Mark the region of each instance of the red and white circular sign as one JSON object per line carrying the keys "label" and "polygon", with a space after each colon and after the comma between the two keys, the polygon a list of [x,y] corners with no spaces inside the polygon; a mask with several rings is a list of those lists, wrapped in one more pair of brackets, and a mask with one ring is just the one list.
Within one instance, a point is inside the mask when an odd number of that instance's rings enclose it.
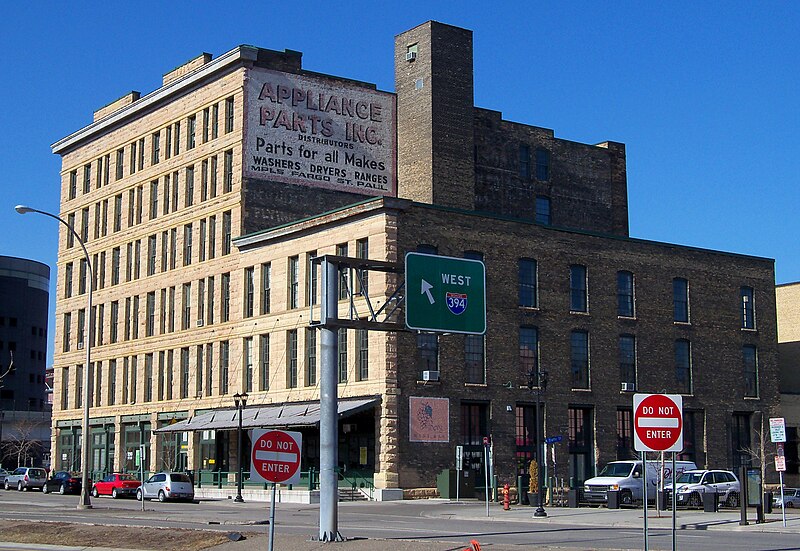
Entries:
{"label": "red and white circular sign", "polygon": [[295,484],[300,482],[300,470],[302,443],[302,434],[298,432],[292,432],[276,430],[254,430],[252,435],[251,468],[251,480],[261,480],[266,482]]}
{"label": "red and white circular sign", "polygon": [[648,394],[634,394],[634,447],[635,451],[678,452],[683,451],[682,395]]}

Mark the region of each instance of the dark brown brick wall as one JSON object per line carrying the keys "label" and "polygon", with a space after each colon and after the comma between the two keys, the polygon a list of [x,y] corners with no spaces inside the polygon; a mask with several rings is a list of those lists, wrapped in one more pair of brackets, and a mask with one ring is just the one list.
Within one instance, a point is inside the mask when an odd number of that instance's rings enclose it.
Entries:
{"label": "dark brown brick wall", "polygon": [[[616,458],[616,410],[632,406],[632,395],[620,392],[618,336],[623,333],[637,336],[638,391],[647,393],[675,391],[673,342],[679,338],[691,339],[694,393],[684,396],[684,408],[705,411],[707,428],[705,453],[709,467],[728,467],[732,462],[730,423],[733,412],[774,412],[778,404],[778,385],[773,261],[634,239],[608,237],[545,228],[531,224],[416,205],[398,214],[398,250],[401,255],[423,242],[437,246],[440,254],[461,257],[466,249],[483,251],[487,268],[488,319],[486,385],[464,385],[464,337],[455,335],[440,337],[441,383],[419,383],[421,368],[415,365],[415,335],[404,333],[398,337],[400,402],[399,414],[402,464],[400,474],[401,487],[431,486],[439,469],[453,465],[454,446],[460,442],[460,402],[469,400],[490,403],[490,430],[495,443],[495,472],[507,482],[515,471],[514,413],[506,413],[506,405],[531,404],[534,400],[518,364],[518,326],[525,324],[539,328],[541,362],[551,378],[546,393],[546,434],[565,436],[557,451],[560,474],[565,476],[567,464],[567,410],[570,405],[585,405],[594,408],[595,457],[598,466]],[[408,396],[450,397],[450,444],[408,443]],[[569,335],[573,329],[586,329],[590,336],[591,391],[571,391]],[[537,259],[539,272],[539,309],[520,309],[517,304],[517,261],[521,256]],[[576,263],[589,266],[589,314],[569,314],[569,265]],[[636,275],[636,320],[617,317],[616,271],[629,270]],[[741,348],[745,343],[758,345],[760,399],[744,399]],[[672,278],[683,277],[690,281],[691,325],[673,324]],[[740,328],[739,291],[742,284],[756,289],[758,331],[744,331]]]}

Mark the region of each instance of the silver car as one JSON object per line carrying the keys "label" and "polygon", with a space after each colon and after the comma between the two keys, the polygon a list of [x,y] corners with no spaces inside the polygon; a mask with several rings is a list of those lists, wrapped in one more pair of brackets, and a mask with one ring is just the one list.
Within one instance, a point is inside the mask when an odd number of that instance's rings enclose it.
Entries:
{"label": "silver car", "polygon": [[47,479],[47,474],[45,470],[41,468],[27,467],[20,467],[6,476],[3,487],[7,490],[15,488],[19,491],[36,488],[41,490]]}
{"label": "silver car", "polygon": [[[709,492],[718,494],[720,502],[730,507],[738,507],[740,496],[740,482],[733,472],[724,470],[685,470],[682,475],[676,480],[677,494],[677,504],[698,507],[702,506],[702,495]],[[672,485],[664,486],[669,495],[672,490]]]}
{"label": "silver car", "polygon": [[153,475],[141,485],[136,494],[137,500],[148,499],[157,499],[162,502],[168,499],[177,499],[194,500],[194,491],[192,483],[189,477],[185,473],[167,472],[161,472]]}
{"label": "silver car", "polygon": [[785,488],[784,491],[783,503],[781,500],[781,495],[779,490],[774,492],[774,507],[781,507],[785,504],[786,509],[800,507],[800,489],[789,488]]}

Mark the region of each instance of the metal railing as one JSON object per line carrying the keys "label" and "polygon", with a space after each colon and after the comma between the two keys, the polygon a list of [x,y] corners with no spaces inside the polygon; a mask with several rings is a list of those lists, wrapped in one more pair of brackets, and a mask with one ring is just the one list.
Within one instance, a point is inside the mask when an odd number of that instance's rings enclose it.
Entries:
{"label": "metal railing", "polygon": [[[362,472],[357,470],[351,470],[345,471],[341,469],[337,469],[340,488],[344,487],[352,490],[353,495],[358,492],[366,496],[369,500],[373,500],[374,494],[374,474]],[[355,500],[355,496],[351,495],[351,499]]]}

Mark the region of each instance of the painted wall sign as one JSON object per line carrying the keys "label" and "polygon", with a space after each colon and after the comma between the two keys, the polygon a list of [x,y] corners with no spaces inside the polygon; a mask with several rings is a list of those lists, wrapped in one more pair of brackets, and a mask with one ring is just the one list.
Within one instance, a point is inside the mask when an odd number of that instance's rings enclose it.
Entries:
{"label": "painted wall sign", "polygon": [[413,442],[449,442],[449,399],[443,398],[409,397],[409,440]]}
{"label": "painted wall sign", "polygon": [[369,195],[396,195],[395,145],[396,141],[396,102],[395,95],[332,79],[299,75],[261,69],[249,69],[248,73],[245,100],[244,177],[349,191]]}

